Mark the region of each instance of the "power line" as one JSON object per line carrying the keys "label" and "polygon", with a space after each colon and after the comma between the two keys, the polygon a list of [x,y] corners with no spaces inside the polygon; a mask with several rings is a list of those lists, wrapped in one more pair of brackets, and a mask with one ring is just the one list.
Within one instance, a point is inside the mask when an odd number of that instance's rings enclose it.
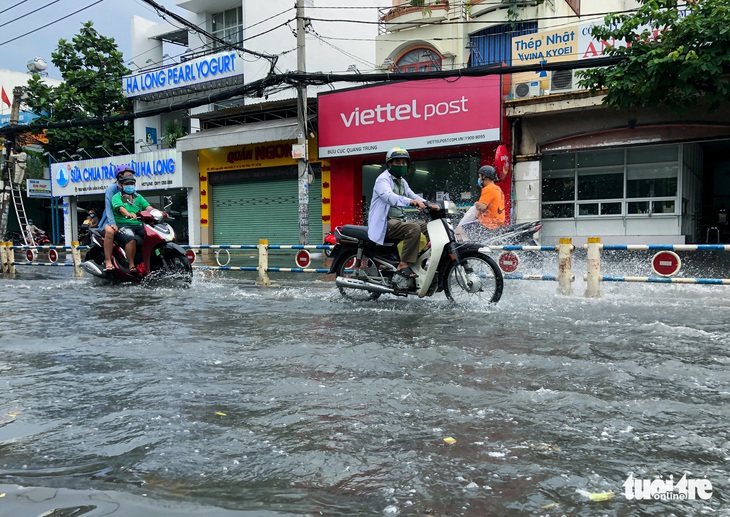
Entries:
{"label": "power line", "polygon": [[97,1],[67,15],[48,23],[18,36],[0,43],[0,46],[10,43],[30,34],[34,33],[40,30],[48,27],[70,17],[104,1],[105,0],[97,0]]}
{"label": "power line", "polygon": [[44,122],[0,127],[0,135],[13,135],[29,131],[38,131],[42,129],[58,129],[62,128],[96,126],[154,116],[167,113],[190,109],[209,104],[223,101],[240,95],[260,96],[261,92],[280,87],[284,85],[297,86],[301,84],[316,85],[327,85],[340,82],[359,83],[363,84],[400,81],[418,81],[430,79],[443,79],[453,82],[462,77],[477,77],[491,75],[506,75],[520,72],[570,70],[577,68],[589,68],[611,66],[627,59],[626,57],[602,57],[582,60],[556,62],[550,63],[499,67],[493,66],[482,66],[456,70],[406,73],[391,72],[368,74],[341,74],[290,72],[283,74],[270,74],[262,79],[232,88],[228,90],[177,103],[172,102],[168,105],[131,113],[115,115],[106,115],[98,118],[70,120],[61,122]]}
{"label": "power line", "polygon": [[59,2],[61,0],[56,0],[44,5],[37,9],[33,11],[30,11],[24,14],[13,19],[2,24],[0,24],[0,27],[3,27],[9,24],[28,16],[34,14],[39,11],[54,4]]}
{"label": "power line", "polygon": [[28,1],[29,0],[23,0],[7,8],[0,11],[0,15],[1,14],[12,9],[17,6],[22,4]]}
{"label": "power line", "polygon": [[141,0],[153,7],[159,12],[161,12],[171,17],[194,31],[204,35],[204,36],[225,46],[262,58],[267,59],[271,64],[272,69],[275,66],[277,57],[269,54],[265,54],[249,50],[239,45],[233,44],[206,31],[178,15],[170,11],[163,6],[157,3],[153,0]]}

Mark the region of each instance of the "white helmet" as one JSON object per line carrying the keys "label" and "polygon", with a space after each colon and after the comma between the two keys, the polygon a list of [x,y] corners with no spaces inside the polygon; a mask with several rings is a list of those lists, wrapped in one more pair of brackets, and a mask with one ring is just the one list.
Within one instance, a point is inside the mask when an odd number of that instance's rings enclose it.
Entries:
{"label": "white helmet", "polygon": [[410,161],[410,156],[407,150],[401,147],[397,146],[389,150],[386,155],[386,167],[393,160],[399,158],[403,158],[407,160],[407,165],[411,166],[410,165],[411,159]]}

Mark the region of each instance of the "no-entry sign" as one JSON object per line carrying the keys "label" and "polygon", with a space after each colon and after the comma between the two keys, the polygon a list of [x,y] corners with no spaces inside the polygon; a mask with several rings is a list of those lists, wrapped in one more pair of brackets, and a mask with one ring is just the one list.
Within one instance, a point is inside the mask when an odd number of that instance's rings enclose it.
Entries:
{"label": "no-entry sign", "polygon": [[185,255],[187,259],[191,265],[195,262],[196,256],[195,251],[191,249],[187,249],[189,250],[186,250]]}
{"label": "no-entry sign", "polygon": [[52,263],[56,263],[58,259],[58,255],[57,251],[53,249],[49,249],[48,254],[49,261]]}
{"label": "no-entry sign", "polygon": [[501,254],[498,259],[498,264],[501,270],[506,273],[512,273],[516,271],[519,265],[519,260],[518,256],[514,253],[510,251],[506,251]]}
{"label": "no-entry sign", "polygon": [[296,257],[296,265],[301,268],[305,268],[310,265],[311,260],[311,256],[308,250],[302,249],[297,252]]}
{"label": "no-entry sign", "polygon": [[26,256],[27,261],[30,262],[34,261],[35,257],[35,251],[32,249],[27,249],[25,254]]}
{"label": "no-entry sign", "polygon": [[671,251],[660,251],[653,256],[651,263],[653,271],[660,276],[667,277],[676,275],[679,271],[681,267],[681,261],[678,255]]}

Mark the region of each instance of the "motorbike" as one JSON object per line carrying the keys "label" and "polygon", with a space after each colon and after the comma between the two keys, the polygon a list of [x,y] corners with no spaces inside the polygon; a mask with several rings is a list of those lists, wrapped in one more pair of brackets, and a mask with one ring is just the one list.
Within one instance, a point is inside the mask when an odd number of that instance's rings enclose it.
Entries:
{"label": "motorbike", "polygon": [[32,244],[36,246],[44,246],[52,244],[51,241],[43,230],[38,229],[32,233],[32,238],[33,242]]}
{"label": "motorbike", "polygon": [[94,276],[116,282],[149,282],[165,278],[180,279],[186,286],[192,282],[193,271],[184,249],[175,242],[175,232],[166,221],[163,211],[149,208],[138,213],[138,218],[143,224],[145,235],[142,245],[137,247],[137,253],[135,258],[136,272],[129,272],[129,263],[124,248],[115,241],[112,256],[113,270],[104,271],[104,229],[90,228],[90,247],[82,264],[83,269]]}
{"label": "motorbike", "polygon": [[443,291],[448,299],[455,302],[476,301],[498,302],[503,292],[503,275],[495,261],[485,253],[489,251],[481,244],[457,241],[449,219],[456,211],[456,205],[449,200],[433,203],[438,209],[428,209],[431,221],[426,225],[430,241],[420,253],[416,264],[410,266],[417,277],[408,278],[396,273],[400,259],[396,242],[387,241],[380,245],[368,239],[367,226],[345,225],[336,229],[334,235],[336,243],[331,252],[332,263],[329,272],[336,274],[336,286],[344,297],[355,300],[374,300],[384,294],[425,297]]}
{"label": "motorbike", "polygon": [[466,238],[472,241],[476,241],[488,246],[519,245],[525,245],[534,246],[538,245],[535,235],[542,227],[541,221],[532,221],[530,222],[520,223],[506,226],[492,230],[488,230],[482,226],[477,222],[466,225],[462,227],[465,233]]}

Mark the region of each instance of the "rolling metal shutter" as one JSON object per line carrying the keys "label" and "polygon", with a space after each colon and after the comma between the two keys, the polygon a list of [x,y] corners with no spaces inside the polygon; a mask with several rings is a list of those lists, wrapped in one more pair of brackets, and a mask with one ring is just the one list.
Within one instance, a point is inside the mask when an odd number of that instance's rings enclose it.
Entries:
{"label": "rolling metal shutter", "polygon": [[295,244],[299,243],[298,218],[298,206],[297,183],[295,179],[280,179],[230,184],[213,185],[213,215],[214,235],[213,240],[215,244],[258,244],[259,239],[268,239],[270,244]]}
{"label": "rolling metal shutter", "polygon": [[537,22],[517,22],[513,24],[506,24],[494,26],[480,31],[470,35],[470,42],[469,47],[471,51],[469,67],[504,63],[511,66],[512,38],[537,32]]}
{"label": "rolling metal shutter", "polygon": [[[268,239],[269,244],[299,244],[299,220],[298,187],[296,178],[246,179],[239,181],[242,177],[238,172],[227,176],[220,173],[212,183],[214,244],[258,244],[259,239]],[[323,243],[321,192],[321,171],[318,164],[312,164],[311,169],[316,179],[309,186],[309,223],[310,229],[309,244],[319,244]]]}

